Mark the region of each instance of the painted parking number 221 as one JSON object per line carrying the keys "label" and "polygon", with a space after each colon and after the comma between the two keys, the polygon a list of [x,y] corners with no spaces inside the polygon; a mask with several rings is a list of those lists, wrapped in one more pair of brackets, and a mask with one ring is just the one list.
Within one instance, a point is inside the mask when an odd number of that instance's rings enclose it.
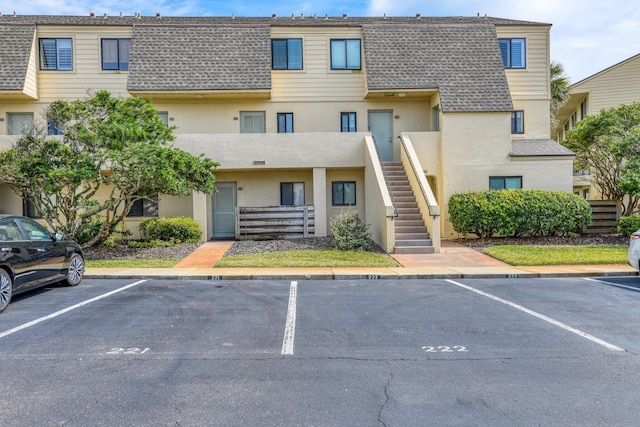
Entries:
{"label": "painted parking number 221", "polygon": [[465,346],[461,346],[455,345],[457,346],[423,346],[421,347],[425,352],[430,353],[436,353],[440,352],[444,353],[459,352],[469,352],[469,351]]}

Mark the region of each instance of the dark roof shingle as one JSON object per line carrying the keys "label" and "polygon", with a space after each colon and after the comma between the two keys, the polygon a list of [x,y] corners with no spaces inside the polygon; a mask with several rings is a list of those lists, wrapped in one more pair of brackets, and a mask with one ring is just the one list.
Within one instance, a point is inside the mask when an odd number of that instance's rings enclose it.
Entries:
{"label": "dark roof shingle", "polygon": [[24,88],[35,32],[35,25],[18,25],[4,26],[0,25],[0,90],[5,91],[22,91]]}
{"label": "dark roof shingle", "polygon": [[440,90],[441,106],[443,112],[513,111],[512,102],[499,49],[494,25],[425,25],[397,26],[363,25],[364,49],[367,73],[367,82],[369,90],[401,90],[433,88]]}
{"label": "dark roof shingle", "polygon": [[575,153],[567,148],[552,140],[546,139],[531,139],[527,140],[513,140],[510,155],[512,157],[543,156],[575,156]]}
{"label": "dark roof shingle", "polygon": [[270,30],[268,26],[225,26],[219,27],[135,26],[133,32],[128,82],[128,91],[149,91],[270,90],[271,84]]}

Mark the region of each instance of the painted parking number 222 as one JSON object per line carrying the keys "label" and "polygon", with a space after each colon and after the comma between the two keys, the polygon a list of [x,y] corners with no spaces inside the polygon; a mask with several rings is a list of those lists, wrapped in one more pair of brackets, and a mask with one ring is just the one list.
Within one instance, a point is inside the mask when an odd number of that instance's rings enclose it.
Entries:
{"label": "painted parking number 222", "polygon": [[151,348],[113,348],[109,351],[105,353],[108,355],[116,355],[123,354],[128,355],[143,354],[147,353],[150,349]]}
{"label": "painted parking number 222", "polygon": [[425,352],[430,353],[436,353],[440,352],[444,353],[459,352],[470,352],[465,346],[460,346],[456,345],[454,346],[423,346],[421,347]]}

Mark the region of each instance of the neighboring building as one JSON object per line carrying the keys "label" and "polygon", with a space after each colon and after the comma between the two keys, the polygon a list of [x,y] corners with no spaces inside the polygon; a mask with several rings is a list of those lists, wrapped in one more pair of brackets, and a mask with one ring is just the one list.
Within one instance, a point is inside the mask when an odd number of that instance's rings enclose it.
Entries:
{"label": "neighboring building", "polygon": [[[327,236],[330,218],[348,209],[355,209],[369,226],[374,239],[390,252],[397,251],[396,240],[413,236],[404,228],[402,191],[389,190],[383,170],[387,161],[402,162],[423,220],[433,240],[433,250],[439,251],[440,239],[457,237],[447,219],[447,201],[451,194],[493,188],[531,188],[571,191],[573,153],[549,139],[550,74],[549,24],[485,17],[432,18],[422,17],[339,18],[298,16],[263,18],[92,16],[0,16],[0,121],[0,146],[8,147],[15,134],[24,132],[52,100],[86,98],[87,92],[105,89],[116,95],[149,97],[168,124],[176,126],[177,146],[192,153],[205,155],[222,164],[216,172],[218,191],[212,195],[196,194],[179,200],[161,195],[157,206],[139,206],[126,223],[132,229],[146,215],[191,216],[201,224],[208,238],[232,238],[237,234],[238,207],[309,205],[315,207],[315,236]],[[23,201],[0,185],[0,212],[23,213]]]}
{"label": "neighboring building", "polygon": [[[640,54],[639,54],[603,70],[570,86],[570,97],[557,114],[558,126],[553,132],[554,140],[561,142],[564,138],[566,132],[576,126],[577,123],[588,115],[597,115],[604,109],[616,108],[624,104],[630,104],[640,100]],[[573,191],[586,199],[599,200],[601,196],[596,187],[592,185],[589,170],[574,170]]]}

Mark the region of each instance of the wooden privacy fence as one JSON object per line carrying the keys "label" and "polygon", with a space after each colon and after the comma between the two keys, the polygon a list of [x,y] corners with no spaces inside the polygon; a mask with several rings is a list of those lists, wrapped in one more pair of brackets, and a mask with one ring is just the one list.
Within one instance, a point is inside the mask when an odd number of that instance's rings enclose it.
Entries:
{"label": "wooden privacy fence", "polygon": [[594,233],[616,233],[617,225],[617,220],[620,216],[621,207],[619,201],[611,200],[602,201],[592,200],[588,200],[592,210],[592,222],[584,228],[583,233],[591,234]]}
{"label": "wooden privacy fence", "polygon": [[312,237],[314,234],[315,218],[314,211],[314,206],[271,206],[269,207],[240,207],[236,208],[236,239],[252,239],[256,240],[265,239],[278,239]]}

